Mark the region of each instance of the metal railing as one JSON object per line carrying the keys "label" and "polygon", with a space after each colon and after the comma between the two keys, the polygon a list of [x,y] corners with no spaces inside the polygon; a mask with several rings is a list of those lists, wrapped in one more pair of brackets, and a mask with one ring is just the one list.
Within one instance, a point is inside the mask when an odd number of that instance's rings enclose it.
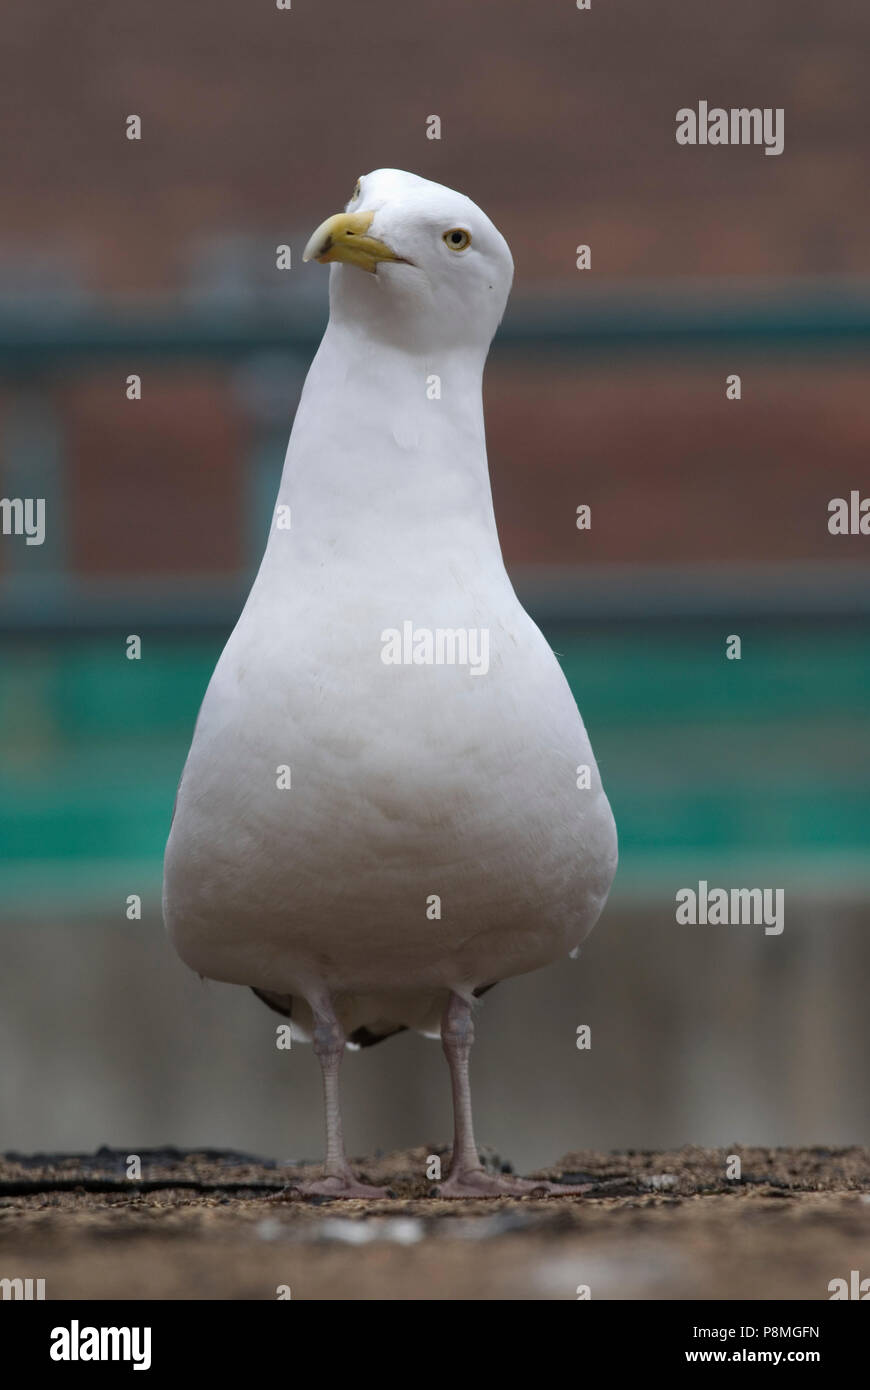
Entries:
{"label": "metal railing", "polygon": [[[64,527],[55,525],[44,547],[7,549],[8,564],[0,586],[0,631],[104,629],[118,622],[143,626],[227,626],[238,609],[265,528],[303,375],[322,335],[326,314],[324,286],[286,289],[282,280],[280,290],[158,299],[43,296],[0,302],[0,382],[12,399],[4,417],[0,485],[3,496],[44,496],[52,516],[64,515],[66,497],[63,420],[54,413],[50,388],[59,375],[68,378],[114,360],[125,375],[147,362],[198,361],[225,365],[235,395],[252,426],[247,498],[250,563],[246,574],[209,583],[136,581],[88,582],[68,572]],[[571,297],[513,301],[494,343],[491,362],[577,362],[729,354],[760,355],[776,363],[799,355],[829,361],[870,352],[870,283],[848,279],[777,284],[771,282],[591,283],[581,279]],[[580,601],[571,572],[537,570],[519,578],[519,589],[539,611],[556,617],[702,614],[718,606],[762,613],[856,614],[870,608],[867,586],[855,567],[825,567],[803,573],[800,567],[750,579],[700,570],[688,584],[683,572],[662,572],[651,582],[627,570],[585,588],[587,601]]]}

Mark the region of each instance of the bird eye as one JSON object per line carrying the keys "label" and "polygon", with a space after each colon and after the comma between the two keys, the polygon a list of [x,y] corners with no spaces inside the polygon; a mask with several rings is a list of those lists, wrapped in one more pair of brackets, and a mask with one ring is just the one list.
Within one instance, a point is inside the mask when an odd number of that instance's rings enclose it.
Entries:
{"label": "bird eye", "polygon": [[362,180],[358,179],[355,185],[351,200],[351,201],[355,201],[360,197],[361,191],[361,181]]}
{"label": "bird eye", "polygon": [[471,236],[469,232],[461,228],[453,228],[443,234],[443,239],[448,248],[454,251],[464,251],[471,243]]}

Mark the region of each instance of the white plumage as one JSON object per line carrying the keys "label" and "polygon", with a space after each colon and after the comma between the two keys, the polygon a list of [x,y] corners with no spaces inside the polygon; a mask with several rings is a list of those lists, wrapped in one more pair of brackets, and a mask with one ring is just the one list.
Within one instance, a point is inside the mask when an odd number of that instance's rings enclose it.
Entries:
{"label": "white plumage", "polygon": [[[475,990],[566,956],[592,928],[605,901],[616,866],[616,831],[580,715],[557,660],[514,594],[502,562],[488,480],[481,393],[484,359],[508,297],[513,267],[506,241],[478,207],[453,191],[401,171],[379,170],[362,179],[346,213],[324,223],[309,243],[308,255],[331,261],[329,324],[308,376],[292,430],[273,524],[260,571],[206,692],[181,782],[165,860],[164,916],[175,946],[189,966],[207,977],[249,985],[283,1004],[292,996],[294,1026],[313,1036],[325,1071],[328,1128],[337,1124],[337,1058],[348,1035],[384,1035],[402,1026],[443,1034],[457,1090],[471,1038],[470,1003]],[[488,644],[488,670],[465,664],[387,664],[388,634],[411,623],[424,659],[426,633],[450,629],[455,657],[469,633],[472,652]],[[463,1127],[459,1094],[451,1190],[463,1195],[489,1191]],[[309,1189],[363,1195],[329,1133],[326,1178]],[[578,767],[591,768],[591,787],[578,789]],[[454,250],[456,229],[470,236],[470,245]]]}

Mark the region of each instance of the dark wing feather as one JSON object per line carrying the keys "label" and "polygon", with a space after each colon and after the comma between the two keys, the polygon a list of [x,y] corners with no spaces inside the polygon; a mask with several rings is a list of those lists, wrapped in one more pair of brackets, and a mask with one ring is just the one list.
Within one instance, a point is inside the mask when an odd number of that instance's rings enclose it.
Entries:
{"label": "dark wing feather", "polygon": [[292,1010],[293,1000],[291,996],[261,991],[251,986],[254,994],[272,1010],[292,1020]]}
{"label": "dark wing feather", "polygon": [[[374,1032],[366,1026],[357,1027],[348,1037],[349,1042],[361,1048],[372,1046],[390,1037],[407,1030],[406,1025],[398,1025],[385,1032]],[[252,987],[252,992],[271,1009],[285,1017],[292,1019],[293,996],[262,991]],[[480,987],[474,991],[475,997],[480,997],[493,987],[494,983]]]}

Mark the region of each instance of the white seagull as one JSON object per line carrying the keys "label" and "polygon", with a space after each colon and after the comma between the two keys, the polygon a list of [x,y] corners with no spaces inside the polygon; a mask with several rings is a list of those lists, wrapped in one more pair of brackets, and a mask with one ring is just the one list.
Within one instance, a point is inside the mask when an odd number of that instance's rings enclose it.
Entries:
{"label": "white seagull", "polygon": [[292,1018],[293,1034],[313,1043],[323,1074],[327,1144],[324,1176],[295,1185],[303,1192],[357,1198],[385,1193],[356,1179],[345,1156],[337,1073],[345,1045],[365,1046],[408,1028],[441,1038],[452,1079],[455,1131],[451,1168],[439,1194],[464,1198],[573,1189],[484,1172],[473,1134],[469,1080],[474,998],[496,982],[568,957],[593,927],[606,901],[617,863],[616,828],[582,720],[555,655],[514,594],[503,563],[492,507],[482,409],[482,371],[509,294],[514,269],[507,242],[486,215],[464,195],[407,172],[381,168],[361,178],[344,213],[330,217],[312,234],[303,259],[330,263],[330,319],[306,380],[290,438],[274,518],[259,573],[205,693],[179,789],[165,857],[164,915],[173,943],[187,965],[205,977],[249,986],[269,1005]]}

